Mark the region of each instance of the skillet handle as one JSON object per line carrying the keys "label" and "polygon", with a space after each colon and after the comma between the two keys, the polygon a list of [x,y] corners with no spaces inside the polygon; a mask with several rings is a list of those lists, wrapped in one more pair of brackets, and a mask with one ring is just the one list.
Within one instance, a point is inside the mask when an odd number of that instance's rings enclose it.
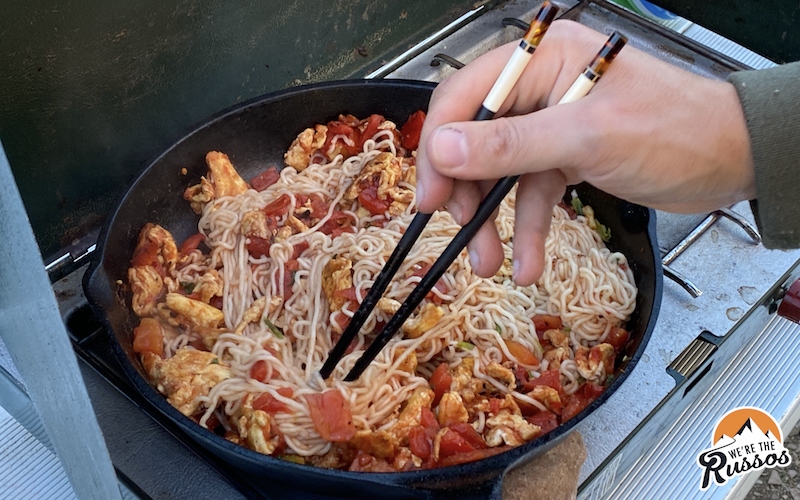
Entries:
{"label": "skillet handle", "polygon": [[443,489],[429,490],[429,500],[502,500],[502,485],[505,472],[482,483],[468,485],[468,486]]}

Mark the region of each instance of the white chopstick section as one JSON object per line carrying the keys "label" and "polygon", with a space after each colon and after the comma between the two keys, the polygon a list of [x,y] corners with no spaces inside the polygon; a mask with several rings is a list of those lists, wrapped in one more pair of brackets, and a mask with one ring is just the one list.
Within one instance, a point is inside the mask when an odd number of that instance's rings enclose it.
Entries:
{"label": "white chopstick section", "polygon": [[557,104],[561,104],[573,102],[585,96],[592,89],[598,78],[592,79],[587,76],[588,68],[587,70],[579,76],[566,93]]}
{"label": "white chopstick section", "polygon": [[498,111],[506,99],[530,60],[533,54],[533,50],[530,50],[531,45],[523,39],[520,44],[516,47],[511,57],[483,102],[483,106],[494,114]]}

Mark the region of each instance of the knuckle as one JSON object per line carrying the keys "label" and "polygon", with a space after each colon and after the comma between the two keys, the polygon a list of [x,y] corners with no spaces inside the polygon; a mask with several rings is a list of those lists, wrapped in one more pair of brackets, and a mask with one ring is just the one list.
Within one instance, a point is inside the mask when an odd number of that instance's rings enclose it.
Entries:
{"label": "knuckle", "polygon": [[504,118],[491,121],[494,129],[488,134],[484,136],[484,154],[490,158],[494,158],[502,162],[507,162],[515,158],[522,144],[520,133],[517,127],[512,124],[511,120]]}

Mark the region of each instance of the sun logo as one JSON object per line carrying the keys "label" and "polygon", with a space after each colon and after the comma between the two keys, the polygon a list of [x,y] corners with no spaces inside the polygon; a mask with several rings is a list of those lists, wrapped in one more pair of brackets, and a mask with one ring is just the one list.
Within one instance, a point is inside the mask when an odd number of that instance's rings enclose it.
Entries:
{"label": "sun logo", "polygon": [[722,485],[732,477],[768,467],[787,467],[791,462],[791,456],[783,446],[782,433],[780,427],[770,414],[758,408],[752,407],[740,407],[727,412],[716,424],[712,437],[712,447],[701,452],[697,458],[697,463],[703,471],[701,485],[701,490],[707,490],[712,481],[718,485]]}

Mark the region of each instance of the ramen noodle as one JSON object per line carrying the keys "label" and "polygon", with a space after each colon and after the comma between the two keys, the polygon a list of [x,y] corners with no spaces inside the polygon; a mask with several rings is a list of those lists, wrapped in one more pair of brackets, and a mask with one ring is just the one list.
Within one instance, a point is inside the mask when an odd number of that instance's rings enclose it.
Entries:
{"label": "ramen noodle", "polygon": [[129,272],[133,310],[143,319],[134,332],[134,346],[153,385],[184,415],[233,442],[265,454],[304,464],[360,471],[396,471],[452,465],[493,455],[541,436],[580,412],[608,386],[628,338],[624,325],[634,308],[637,290],[625,256],[606,249],[590,207],[554,206],[543,274],[536,284],[522,288],[511,281],[515,191],[501,204],[496,224],[507,258],[497,274],[487,280],[474,274],[465,250],[358,380],[344,383],[342,379],[460,228],[446,211],[436,211],[380,301],[328,381],[316,374],[414,216],[415,156],[423,114],[418,111],[401,130],[378,114],[362,120],[349,116],[303,131],[286,152],[284,169],[270,168],[245,183],[225,154],[211,151],[206,157],[210,173],[183,195],[200,215],[197,234],[178,246],[167,229],[150,223],[142,229]]}

